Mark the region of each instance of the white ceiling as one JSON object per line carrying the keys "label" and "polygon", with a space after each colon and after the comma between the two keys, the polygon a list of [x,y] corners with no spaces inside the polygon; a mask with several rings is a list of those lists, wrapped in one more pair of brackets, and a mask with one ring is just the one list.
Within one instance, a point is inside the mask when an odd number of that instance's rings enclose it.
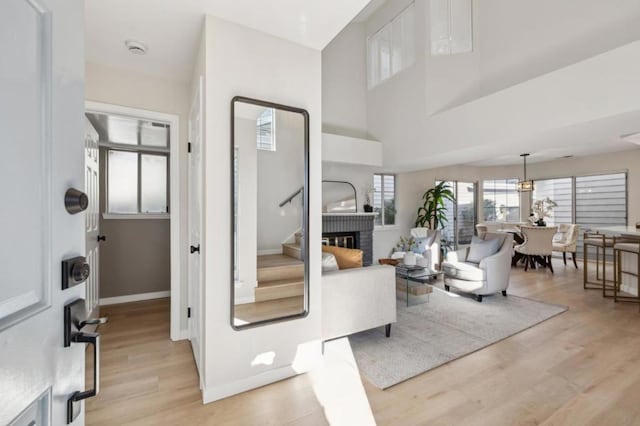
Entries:
{"label": "white ceiling", "polygon": [[[211,15],[316,49],[321,50],[366,6],[369,0],[106,0],[86,0],[86,57],[87,61],[185,82],[190,79],[205,15]],[[124,43],[128,38],[144,42],[148,47],[148,53],[143,56],[133,55],[126,50]]]}

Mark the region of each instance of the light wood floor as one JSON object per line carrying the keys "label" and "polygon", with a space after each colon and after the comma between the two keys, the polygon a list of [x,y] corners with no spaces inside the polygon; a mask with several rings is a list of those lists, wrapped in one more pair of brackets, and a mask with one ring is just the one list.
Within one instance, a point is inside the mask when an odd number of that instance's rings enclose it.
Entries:
{"label": "light wood floor", "polygon": [[[637,305],[615,304],[609,299],[603,299],[598,291],[582,291],[582,271],[555,261],[555,276],[544,270],[524,272],[521,268],[513,270],[510,294],[569,306],[569,311],[519,334],[384,391],[377,389],[362,378],[377,423],[381,425],[588,425],[640,425],[640,315]],[[201,405],[195,370],[188,342],[169,342],[169,301],[163,300],[104,307],[102,313],[110,317],[110,323],[102,327],[102,387],[100,395],[87,401],[87,424],[92,425],[286,425],[319,425],[327,423],[322,408],[316,399],[308,375],[303,375],[207,405]]]}

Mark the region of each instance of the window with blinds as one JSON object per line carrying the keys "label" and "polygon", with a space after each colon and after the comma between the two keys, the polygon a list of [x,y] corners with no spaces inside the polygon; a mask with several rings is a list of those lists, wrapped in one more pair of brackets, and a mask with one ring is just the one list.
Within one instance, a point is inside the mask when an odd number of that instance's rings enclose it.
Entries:
{"label": "window with blinds", "polygon": [[382,226],[395,225],[396,208],[395,207],[395,175],[387,174],[374,174],[373,179],[373,186],[374,190],[373,197],[373,202],[374,212],[378,213],[375,220],[375,226]]}
{"label": "window with blinds", "polygon": [[[604,226],[627,225],[627,178],[626,173],[609,174],[536,180],[532,201],[548,197],[559,205],[554,208],[552,217],[544,219],[549,226],[557,225],[563,223],[574,223],[580,225],[580,229],[577,247],[577,257],[583,258],[583,237],[584,231]],[[595,258],[595,251],[591,251],[590,258]],[[607,260],[611,260],[609,255]]]}
{"label": "window with blinds", "polygon": [[275,126],[276,122],[275,111],[273,108],[268,108],[258,117],[256,126],[257,134],[257,149],[268,151],[276,151]]}
{"label": "window with blinds", "polygon": [[611,174],[590,176],[576,177],[576,223],[580,224],[585,229],[600,226],[627,225],[627,190],[626,173],[619,173],[617,174]]}
{"label": "window with blinds", "polygon": [[368,87],[372,88],[413,64],[415,60],[414,33],[414,4],[412,3],[391,21],[367,39],[367,55]]}
{"label": "window with blinds", "polygon": [[544,219],[548,226],[557,225],[563,223],[573,223],[573,178],[556,178],[554,179],[535,180],[535,188],[532,197],[532,202],[548,198],[558,204],[554,209],[551,217]]}
{"label": "window with blinds", "polygon": [[520,194],[517,190],[518,179],[498,179],[496,180],[487,180],[483,181],[483,208],[484,220],[489,222],[493,221],[502,222],[520,222]]}

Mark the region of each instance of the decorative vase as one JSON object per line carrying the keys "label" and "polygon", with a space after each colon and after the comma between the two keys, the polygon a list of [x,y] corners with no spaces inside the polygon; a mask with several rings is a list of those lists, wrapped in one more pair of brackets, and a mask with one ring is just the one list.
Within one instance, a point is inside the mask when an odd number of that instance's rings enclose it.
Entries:
{"label": "decorative vase", "polygon": [[370,204],[366,204],[362,207],[364,208],[364,212],[370,213],[373,212],[373,206],[369,205]]}
{"label": "decorative vase", "polygon": [[407,252],[404,257],[404,264],[408,266],[415,266],[416,264],[416,256],[415,254],[411,252]]}

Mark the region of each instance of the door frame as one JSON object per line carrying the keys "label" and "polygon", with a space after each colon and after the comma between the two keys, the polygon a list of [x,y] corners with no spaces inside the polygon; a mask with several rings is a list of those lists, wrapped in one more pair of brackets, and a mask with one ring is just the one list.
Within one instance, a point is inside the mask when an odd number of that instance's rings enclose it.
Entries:
{"label": "door frame", "polygon": [[91,112],[122,115],[151,120],[163,121],[170,123],[169,170],[169,196],[171,201],[170,216],[170,266],[171,270],[170,285],[170,338],[174,341],[188,339],[189,327],[182,329],[181,324],[182,312],[185,317],[187,310],[186,306],[187,300],[183,295],[188,290],[186,281],[181,280],[183,265],[181,255],[186,253],[187,247],[181,231],[183,221],[181,211],[180,151],[179,128],[180,124],[179,115],[171,114],[93,101],[85,100],[85,112]]}

